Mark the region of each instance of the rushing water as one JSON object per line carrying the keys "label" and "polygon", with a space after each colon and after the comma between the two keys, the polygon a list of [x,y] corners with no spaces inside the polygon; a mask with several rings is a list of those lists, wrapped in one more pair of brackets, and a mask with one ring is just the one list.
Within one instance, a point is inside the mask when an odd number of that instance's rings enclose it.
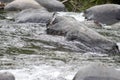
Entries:
{"label": "rushing water", "polygon": [[[53,39],[55,41],[53,42],[62,41],[64,40],[64,37],[59,36],[56,38],[53,36],[49,35],[45,35],[44,33],[45,28],[44,27],[45,25],[38,24],[32,23],[18,24],[11,22],[13,21],[5,20],[0,20],[0,68],[1,72],[8,71],[14,74],[16,79],[17,80],[72,80],[72,79],[77,71],[82,67],[94,62],[102,62],[111,66],[113,66],[118,69],[119,69],[119,57],[117,56],[111,56],[95,53],[88,52],[83,54],[82,53],[78,53],[67,51],[61,51],[61,49],[51,45],[50,44]],[[120,47],[120,30],[116,30],[104,29],[103,30],[94,28],[94,29],[108,38],[113,40],[117,42]],[[81,14],[75,13],[59,13],[60,16],[64,16],[64,15],[73,17],[79,21],[83,21],[84,19],[84,17],[82,17],[82,12]],[[48,40],[45,43],[44,39]],[[65,44],[64,46],[61,47],[65,47]]]}

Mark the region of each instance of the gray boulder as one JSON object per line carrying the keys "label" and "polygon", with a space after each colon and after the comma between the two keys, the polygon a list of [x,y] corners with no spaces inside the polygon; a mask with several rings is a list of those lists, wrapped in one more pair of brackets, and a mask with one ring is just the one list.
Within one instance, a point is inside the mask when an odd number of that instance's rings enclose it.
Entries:
{"label": "gray boulder", "polygon": [[120,11],[120,5],[114,4],[102,4],[104,5],[100,5],[94,6],[90,8],[85,11],[84,10],[84,15],[86,19],[90,20],[94,20],[96,22],[101,22],[99,23],[110,25],[116,23],[120,21],[120,13],[119,15]]}
{"label": "gray boulder", "polygon": [[13,74],[8,72],[1,72],[0,75],[0,80],[15,80],[15,78]]}
{"label": "gray boulder", "polygon": [[12,0],[0,0],[0,2],[7,3],[14,1]]}
{"label": "gray boulder", "polygon": [[41,5],[34,0],[16,0],[12,1],[12,2],[7,4],[4,9],[6,10],[13,11],[18,10],[22,10],[31,8],[36,9],[43,8]]}
{"label": "gray boulder", "polygon": [[111,29],[114,29],[119,30],[120,28],[120,22],[117,23],[112,25],[111,24]]}
{"label": "gray boulder", "polygon": [[[119,55],[119,50],[117,44],[112,41],[111,41],[107,39],[103,36],[91,29],[86,27],[86,26],[79,24],[75,23],[79,26],[77,26],[67,33],[66,38],[71,41],[71,40],[74,41],[78,41],[85,45],[86,46],[90,48],[90,52],[96,52],[105,53],[109,55],[115,55],[113,54]],[[76,45],[80,47],[82,46],[78,45]]]}
{"label": "gray boulder", "polygon": [[39,4],[46,8],[47,10],[52,12],[53,11],[65,11],[66,10],[64,4],[61,2],[57,0],[36,0]]}
{"label": "gray boulder", "polygon": [[111,67],[105,66],[107,65],[99,64],[94,64],[89,66],[88,66],[80,69],[75,76],[73,80],[120,80],[120,76],[118,75],[120,75],[120,71],[118,71]]}
{"label": "gray boulder", "polygon": [[[117,44],[107,39],[103,36],[93,30],[89,28],[81,22],[79,22],[72,18],[64,17],[66,18],[61,18],[64,20],[60,21],[59,22],[60,18],[58,19],[54,19],[56,20],[52,23],[54,24],[49,25],[46,31],[48,33],[46,34],[56,35],[65,36],[68,41],[78,41],[78,44],[75,45],[81,49],[85,50],[86,52],[90,51],[91,52],[97,52],[110,54],[110,55],[114,53],[117,54],[119,54],[119,52]],[[59,21],[56,21],[57,20]]]}
{"label": "gray boulder", "polygon": [[52,17],[53,13],[50,13],[44,9],[27,9],[25,10],[24,10],[17,14],[15,18],[15,21],[19,23],[46,23],[46,24],[51,21],[50,20]]}
{"label": "gray boulder", "polygon": [[73,30],[74,27],[71,27],[75,24],[71,24],[75,22],[74,18],[68,17],[66,17],[62,16],[64,17],[60,16],[56,16],[55,20],[52,22],[53,23],[47,26],[47,31],[46,29],[47,33],[48,34],[55,35],[66,36],[66,35],[69,31]]}

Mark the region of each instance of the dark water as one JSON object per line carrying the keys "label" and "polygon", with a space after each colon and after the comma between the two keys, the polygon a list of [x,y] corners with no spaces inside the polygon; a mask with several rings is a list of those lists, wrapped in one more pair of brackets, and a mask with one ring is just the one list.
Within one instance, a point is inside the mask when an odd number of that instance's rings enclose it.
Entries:
{"label": "dark water", "polygon": [[[96,63],[102,62],[109,65],[109,66],[113,66],[118,69],[119,69],[119,56],[109,56],[101,54],[88,52],[83,54],[84,53],[78,53],[72,52],[68,49],[70,49],[72,45],[66,42],[65,44],[64,42],[65,38],[61,36],[54,36],[45,34],[45,26],[44,24],[26,23],[14,23],[13,21],[9,20],[3,18],[3,19],[0,20],[0,67],[1,71],[9,71],[13,73],[15,75],[16,79],[17,80],[72,80],[73,77],[78,70],[82,67],[94,62],[98,62]],[[105,29],[93,28],[94,29],[101,34],[114,41],[118,43],[119,47],[120,45],[120,29],[113,30],[109,29]],[[58,15],[65,15],[74,17],[78,20],[81,21],[85,19],[80,15],[82,14],[68,13],[61,13]],[[7,14],[9,15],[4,15],[8,18],[12,17],[13,14]],[[60,42],[60,44],[59,45],[56,43]]]}

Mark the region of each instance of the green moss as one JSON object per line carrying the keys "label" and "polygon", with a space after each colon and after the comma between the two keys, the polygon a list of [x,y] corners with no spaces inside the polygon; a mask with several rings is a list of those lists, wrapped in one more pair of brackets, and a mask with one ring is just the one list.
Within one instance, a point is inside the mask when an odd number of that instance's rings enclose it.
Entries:
{"label": "green moss", "polygon": [[[79,11],[83,11],[88,8],[92,6],[98,5],[101,4],[111,3],[120,4],[120,0],[66,0],[68,1],[64,2],[65,5],[69,12],[70,11],[75,11],[73,12]],[[65,0],[60,0],[63,1]]]}

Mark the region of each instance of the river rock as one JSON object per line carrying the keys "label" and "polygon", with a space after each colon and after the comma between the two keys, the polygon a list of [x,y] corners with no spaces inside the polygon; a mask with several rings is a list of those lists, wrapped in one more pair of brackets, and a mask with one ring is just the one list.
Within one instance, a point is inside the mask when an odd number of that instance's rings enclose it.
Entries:
{"label": "river rock", "polygon": [[75,28],[71,26],[75,24],[71,24],[73,23],[74,20],[75,22],[74,18],[68,17],[57,16],[53,22],[51,22],[53,23],[47,26],[48,27],[46,31],[47,31],[47,34],[55,35],[59,35],[64,36],[71,30],[73,29],[71,28]]}
{"label": "river rock", "polygon": [[115,53],[115,54],[119,53],[118,47],[117,44],[107,39],[103,36],[93,30],[89,28],[85,25],[84,24],[84,23],[76,21],[75,19],[66,17],[65,19],[56,23],[57,22],[53,22],[54,24],[49,25],[46,31],[48,33],[46,34],[56,35],[65,36],[68,41],[78,41],[78,44],[75,45],[81,49],[92,52],[97,52],[110,54],[113,53],[111,54]]}
{"label": "river rock", "polygon": [[120,5],[114,4],[102,4],[104,5],[100,5],[94,6],[86,10],[84,13],[85,18],[89,20],[94,20],[96,22],[101,22],[99,23],[110,25],[116,23],[120,21],[120,13],[119,15],[120,11]]}
{"label": "river rock", "polygon": [[0,0],[0,2],[7,3],[14,1],[12,0]]}
{"label": "river rock", "polygon": [[120,75],[119,77],[120,71],[118,71],[111,67],[109,67],[103,64],[93,64],[88,66],[87,66],[80,69],[75,76],[73,80],[120,80]]}
{"label": "river rock", "polygon": [[31,8],[36,9],[43,8],[40,4],[33,0],[16,0],[12,1],[12,2],[7,4],[4,9],[6,10],[13,11],[18,10],[22,10]]}
{"label": "river rock", "polygon": [[1,72],[0,75],[0,80],[15,80],[15,78],[13,74],[9,72]]}
{"label": "river rock", "polygon": [[[96,52],[105,53],[109,55],[115,55],[113,54],[119,55],[119,52],[118,45],[112,41],[111,41],[107,39],[103,36],[93,30],[86,27],[84,27],[84,28],[79,26],[78,29],[76,26],[76,29],[74,29],[68,32],[66,38],[67,36],[67,39],[71,41],[72,40],[78,41],[86,46],[90,48],[90,52]],[[82,46],[78,45],[76,45],[80,47]]]}
{"label": "river rock", "polygon": [[32,23],[46,23],[46,24],[51,21],[50,20],[52,17],[53,13],[51,13],[44,9],[28,9],[24,10],[17,14],[15,18],[15,21],[19,23],[29,23],[27,22]]}
{"label": "river rock", "polygon": [[117,23],[116,23],[112,25],[111,24],[111,29],[114,29],[119,30],[120,28],[120,22],[119,22]]}
{"label": "river rock", "polygon": [[49,11],[65,11],[66,10],[64,4],[61,2],[57,0],[36,0],[38,3],[44,7]]}

